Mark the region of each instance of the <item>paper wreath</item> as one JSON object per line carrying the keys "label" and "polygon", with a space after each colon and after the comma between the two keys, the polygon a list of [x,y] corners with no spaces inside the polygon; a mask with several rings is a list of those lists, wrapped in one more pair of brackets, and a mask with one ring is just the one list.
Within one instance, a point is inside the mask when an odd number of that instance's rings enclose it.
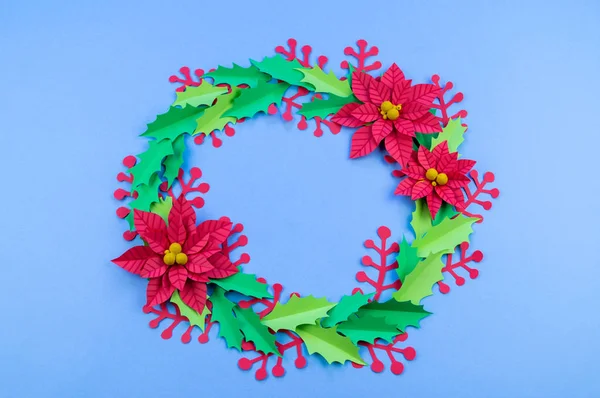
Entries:
{"label": "paper wreath", "polygon": [[[161,337],[170,339],[176,326],[184,322],[189,325],[180,340],[188,344],[196,326],[202,331],[197,340],[205,344],[215,323],[227,345],[245,353],[237,364],[245,371],[257,366],[255,377],[265,379],[270,358],[276,358],[270,372],[277,377],[284,376],[284,356],[294,355],[297,369],[306,366],[305,352],[321,355],[328,363],[349,361],[357,368],[368,364],[375,373],[385,370],[377,352],[383,352],[391,362],[390,371],[398,375],[405,369],[398,356],[410,361],[416,356],[413,347],[399,347],[407,339],[406,328],[419,326],[420,320],[430,315],[420,302],[432,293],[436,283],[443,294],[450,289],[443,276],[450,275],[458,286],[466,281],[456,272],[462,268],[472,280],[479,274],[472,264],[483,260],[481,251],[468,252],[472,224],[484,221],[482,215],[472,213],[474,204],[488,211],[492,204],[479,198],[484,194],[496,199],[500,191],[486,187],[495,177],[488,171],[480,181],[474,161],[461,158],[458,151],[467,127],[461,120],[468,114],[463,109],[450,116],[449,107],[462,101],[461,92],[447,98],[453,84],[440,85],[440,77],[433,75],[431,84],[413,84],[395,63],[376,78],[368,74],[381,68],[381,62],[366,63],[379,52],[362,40],[357,41],[358,51],[348,46],[343,53],[358,60],[355,65],[343,60],[341,67],[349,72],[342,79],[323,70],[328,58],[319,56],[315,65],[309,62],[311,47],[303,46],[298,59],[296,40],[288,40],[289,50],[278,45],[275,55],[259,61],[251,60],[248,66],[219,67],[206,73],[198,68],[193,77],[188,67],[180,68],[183,78],[171,75],[170,82],[179,83],[175,102],[141,134],[149,140],[146,152],[123,159],[128,172],[118,174],[118,180],[132,185],[114,192],[118,200],[129,199],[128,206],[117,209],[117,216],[128,220],[130,229],[123,234],[127,241],[140,237],[142,242],[112,261],[127,271],[148,279],[144,311],[157,317],[149,323],[154,329],[163,321],[172,322]],[[268,285],[265,280],[243,271],[250,258],[245,253],[234,260],[231,252],[247,243],[242,224],[235,224],[227,218],[197,221],[195,209],[205,206],[201,195],[208,193],[209,185],[199,182],[202,174],[199,168],[190,168],[188,181],[182,167],[186,135],[195,136],[194,142],[201,145],[207,135],[218,148],[222,143],[215,133],[223,130],[228,137],[235,134],[232,126],[260,113],[277,114],[283,104],[283,121],[293,121],[292,110],[302,115],[297,127],[307,129],[309,119],[316,123],[315,136],[321,136],[325,127],[336,135],[344,125],[353,131],[350,147],[350,158],[365,157],[380,147],[389,163],[400,167],[391,174],[401,179],[394,193],[416,203],[410,224],[416,237],[410,242],[403,236],[399,243],[388,243],[392,232],[384,225],[377,230],[380,244],[368,239],[364,245],[378,254],[375,258],[364,256],[361,264],[374,269],[375,278],[361,271],[356,274],[357,281],[370,285],[367,292],[358,287],[335,303],[323,298],[293,294],[284,299],[281,284]],[[380,299],[385,291],[393,291],[389,300]],[[174,195],[174,184],[182,193]],[[388,264],[390,255],[396,260]],[[394,282],[386,282],[394,274]]]}

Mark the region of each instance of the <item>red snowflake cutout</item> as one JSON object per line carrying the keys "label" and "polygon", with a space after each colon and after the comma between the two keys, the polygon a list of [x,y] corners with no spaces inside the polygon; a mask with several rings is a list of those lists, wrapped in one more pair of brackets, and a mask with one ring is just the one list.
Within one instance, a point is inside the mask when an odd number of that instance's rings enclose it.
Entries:
{"label": "red snowflake cutout", "polygon": [[[453,83],[449,80],[444,86],[440,85],[440,77],[437,75],[432,75],[432,82],[441,89],[440,93],[437,97],[437,99],[432,106],[436,111],[436,117],[445,127],[450,119],[461,118],[465,118],[468,114],[466,110],[460,110],[449,116],[449,108],[453,105],[457,104],[465,98],[461,92],[456,93],[447,99],[445,98],[450,90],[453,88]],[[466,128],[466,124],[461,124]]]}
{"label": "red snowflake cutout", "polygon": [[[446,257],[446,264],[443,268],[442,271],[445,275],[448,274],[453,277],[457,286],[462,286],[465,282],[465,278],[460,276],[456,273],[456,270],[461,268],[467,272],[470,279],[474,279],[478,277],[479,273],[477,269],[470,267],[468,264],[472,262],[479,263],[483,258],[483,254],[481,251],[477,250],[468,255],[467,254],[469,247],[469,242],[464,242],[457,247],[455,254],[448,254]],[[446,294],[450,291],[450,286],[443,281],[439,281],[438,285],[441,293]],[[455,262],[452,261],[456,258],[456,254],[459,254],[459,259]]]}
{"label": "red snowflake cutout", "polygon": [[194,70],[194,74],[197,79],[195,80],[191,74],[190,67],[184,66],[179,69],[179,71],[183,77],[183,78],[176,75],[169,76],[169,82],[174,83],[180,83],[181,85],[175,89],[178,92],[184,92],[185,88],[190,86],[195,87],[199,87],[202,81],[202,77],[205,73],[203,69],[198,69]]}
{"label": "red snowflake cutout", "polygon": [[[368,42],[362,39],[357,41],[358,53],[353,47],[349,46],[344,49],[344,54],[356,59],[357,63],[352,65],[358,72],[368,72],[380,69],[382,65],[380,61],[375,61],[369,64],[367,63],[369,58],[379,55],[379,50],[376,46],[372,46],[367,50],[368,46]],[[350,64],[347,60],[343,60],[340,65],[342,69],[350,70]]]}
{"label": "red snowflake cutout", "polygon": [[[414,360],[416,353],[415,349],[410,346],[402,347],[404,348],[398,347],[399,344],[405,342],[408,337],[406,332],[395,337],[391,344],[381,340],[377,340],[372,344],[361,342],[358,344],[366,348],[371,359],[370,369],[374,372],[379,373],[385,370],[385,365],[379,358],[376,351],[380,351],[388,357],[390,362],[390,371],[397,376],[404,372],[404,365],[398,358],[400,355],[405,361],[410,361]],[[365,366],[353,362],[351,363],[354,368],[361,368]]]}
{"label": "red snowflake cutout", "polygon": [[[289,331],[284,331],[278,334],[279,338],[283,337],[286,341],[284,342],[277,341],[276,344],[281,356],[275,356],[272,354],[265,354],[256,350],[253,344],[249,342],[243,342],[242,347],[243,351],[252,352],[255,354],[251,357],[246,356],[238,360],[238,365],[240,369],[247,371],[252,369],[255,365],[259,365],[255,372],[255,378],[258,380],[263,380],[268,376],[267,367],[271,358],[276,357],[275,362],[271,368],[271,374],[275,377],[282,377],[285,373],[284,358],[289,355],[290,351],[295,352],[294,366],[299,369],[303,368],[308,364],[303,349],[303,342],[301,338],[295,334]],[[264,308],[257,313],[262,318],[272,311],[275,306],[281,299],[283,288],[281,284],[276,283],[272,286],[273,292],[273,299],[259,299],[243,300],[238,303],[240,307],[247,308],[257,305]],[[260,282],[266,283],[266,279],[258,278]],[[290,296],[294,295],[299,296],[293,292]]]}
{"label": "red snowflake cutout", "polygon": [[[132,194],[130,188],[133,181],[133,175],[128,172],[137,162],[136,156],[130,155],[123,158],[122,164],[126,167],[127,171],[124,172],[119,172],[116,180],[127,185],[129,189],[119,188],[114,191],[113,195],[116,200],[123,201],[136,198],[137,196],[137,191]],[[131,208],[124,206],[120,206],[116,211],[117,216],[122,219],[126,218],[130,214]],[[123,232],[123,238],[128,241],[132,241],[138,234],[134,231],[127,230]]]}
{"label": "red snowflake cutout", "polygon": [[361,271],[356,274],[356,278],[358,282],[370,284],[375,290],[375,294],[373,300],[378,301],[382,293],[390,289],[397,290],[400,288],[400,281],[396,278],[395,282],[385,283],[386,276],[389,272],[393,272],[398,266],[395,255],[392,262],[388,264],[388,257],[399,253],[399,246],[397,242],[393,242],[390,246],[387,246],[387,242],[391,235],[391,230],[383,225],[376,230],[381,243],[377,244],[371,239],[366,240],[364,244],[366,248],[375,250],[378,256],[374,259],[370,256],[364,256],[362,259],[362,264],[367,267],[373,267],[376,271],[376,275],[375,279],[368,276],[366,272]]}
{"label": "red snowflake cutout", "polygon": [[173,185],[168,190],[166,182],[161,183],[159,189],[164,192],[175,200],[176,196],[173,192],[173,188],[178,187],[181,189],[181,193],[190,201],[192,206],[198,209],[202,208],[205,203],[204,199],[197,195],[205,194],[209,191],[210,187],[208,183],[200,182],[202,175],[201,169],[197,167],[192,167],[189,172],[190,176],[186,183],[183,169],[179,170],[177,179],[178,183],[177,185]]}
{"label": "red snowflake cutout", "polygon": [[495,199],[499,196],[500,192],[497,188],[490,189],[485,187],[490,183],[495,182],[495,175],[491,172],[484,173],[482,180],[479,180],[479,174],[476,170],[472,170],[469,175],[474,183],[474,188],[472,191],[470,187],[465,187],[466,197],[464,205],[459,211],[466,216],[479,218],[478,224],[479,223],[483,222],[484,217],[480,214],[473,213],[467,210],[474,205],[478,205],[486,211],[490,210],[492,206],[492,202],[489,200],[482,200],[479,196],[487,195],[494,199]]}

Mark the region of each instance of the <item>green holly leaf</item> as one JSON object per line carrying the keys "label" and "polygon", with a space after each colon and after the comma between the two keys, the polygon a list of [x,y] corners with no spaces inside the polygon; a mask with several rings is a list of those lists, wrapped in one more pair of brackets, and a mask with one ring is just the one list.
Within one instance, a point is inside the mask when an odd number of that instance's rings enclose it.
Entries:
{"label": "green holly leaf", "polygon": [[423,237],[415,239],[412,246],[418,250],[418,256],[424,258],[433,253],[439,253],[446,254],[454,252],[456,246],[461,243],[469,241],[469,237],[472,232],[472,224],[478,221],[478,218],[468,217],[461,214],[452,219],[446,218],[437,225],[430,228]]}
{"label": "green holly leaf", "polygon": [[131,211],[126,218],[129,224],[130,230],[134,230],[134,210],[150,211],[151,205],[159,200],[158,190],[161,183],[162,182],[156,173],[150,177],[149,184],[141,184],[135,188],[135,192],[139,195],[129,203]]}
{"label": "green holly leaf", "polygon": [[289,61],[280,55],[276,55],[271,57],[266,57],[261,61],[249,60],[253,65],[261,71],[269,75],[274,79],[283,81],[291,85],[303,87],[313,92],[315,88],[311,85],[302,81],[304,75],[299,70],[303,68],[297,59],[289,60]]}
{"label": "green holly leaf", "polygon": [[352,95],[345,97],[340,97],[330,94],[328,99],[315,98],[313,101],[304,103],[298,113],[299,113],[309,119],[316,117],[326,118],[328,116],[336,113],[345,105],[352,102],[358,102],[358,100]]}
{"label": "green holly leaf", "polygon": [[154,138],[158,141],[166,139],[173,141],[182,134],[187,133],[192,133],[196,125],[196,120],[204,114],[205,108],[199,108],[189,105],[182,108],[171,106],[167,112],[157,116],[156,120],[148,125],[146,130],[141,136]]}
{"label": "green holly leaf", "polygon": [[210,298],[213,305],[212,308],[212,314],[211,321],[219,323],[219,337],[224,338],[227,346],[229,348],[233,347],[240,351],[244,336],[240,330],[240,324],[238,320],[234,315],[234,309],[237,305],[226,298],[224,290],[219,288],[215,288]]}
{"label": "green holly leaf", "polygon": [[356,67],[350,64],[348,64],[348,71],[346,77],[348,82],[351,87],[352,85],[352,76],[355,71],[356,71]]}
{"label": "green holly leaf", "polygon": [[399,302],[394,299],[391,299],[385,302],[372,302],[364,306],[357,312],[357,316],[360,317],[371,316],[377,318],[384,318],[388,324],[394,325],[399,330],[403,332],[409,326],[419,328],[419,321],[431,314],[423,309],[423,306],[413,304],[410,302]]}
{"label": "green holly leaf", "polygon": [[441,133],[436,138],[431,141],[431,149],[435,148],[439,144],[444,141],[448,141],[448,147],[450,152],[457,152],[459,146],[464,140],[464,134],[467,128],[462,126],[460,118],[449,120],[448,124],[443,129]]}
{"label": "green holly leaf", "polygon": [[393,298],[397,301],[403,302],[408,301],[414,304],[419,304],[422,299],[433,294],[432,289],[433,285],[442,280],[442,269],[444,265],[441,259],[442,253],[430,254],[424,261],[420,261],[414,269],[405,278],[400,289],[393,294]]}
{"label": "green holly leaf", "polygon": [[150,141],[148,149],[144,152],[138,155],[139,160],[129,171],[133,176],[132,190],[135,190],[140,184],[149,184],[151,177],[161,171],[163,158],[173,154],[173,147],[170,140],[166,139],[167,140],[158,141],[154,140]]}
{"label": "green holly leaf", "polygon": [[167,188],[170,188],[172,184],[177,177],[181,166],[183,163],[183,155],[185,148],[185,135],[181,135],[175,139],[172,144],[173,150],[173,154],[168,156],[164,159],[163,164],[165,168],[163,176],[167,181]]}
{"label": "green holly leaf", "polygon": [[240,94],[241,90],[232,86],[232,92],[218,97],[216,104],[207,109],[201,117],[197,119],[196,127],[193,133],[195,135],[201,133],[208,135],[213,131],[220,130],[224,128],[227,123],[236,123],[236,118],[223,116],[233,106],[233,102]]}
{"label": "green holly leaf", "polygon": [[198,326],[203,332],[205,328],[205,322],[206,316],[212,312],[208,308],[206,305],[201,313],[199,313],[195,310],[190,307],[185,303],[181,299],[177,289],[175,290],[170,300],[170,302],[177,306],[181,314],[187,318],[191,326]]}
{"label": "green holly leaf", "polygon": [[355,313],[362,306],[368,303],[369,299],[373,297],[374,293],[368,294],[364,294],[357,292],[356,294],[343,296],[338,304],[330,310],[328,314],[329,316],[321,321],[321,325],[324,327],[332,327],[341,322],[347,320],[349,316]]}
{"label": "green holly leaf", "polygon": [[399,334],[399,332],[395,325],[391,325],[386,322],[385,318],[380,318],[367,315],[368,316],[359,317],[353,316],[348,320],[338,325],[337,331],[347,337],[356,345],[361,341],[373,344],[376,339],[381,339],[390,342]]}
{"label": "green holly leaf", "polygon": [[335,362],[344,363],[347,361],[351,361],[357,364],[364,365],[366,364],[360,356],[358,347],[352,343],[350,339],[337,333],[336,327],[329,328],[325,328],[315,325],[302,325],[297,328],[296,332],[304,342],[308,351],[311,355],[316,353],[320,355],[330,364]]}
{"label": "green holly leaf", "polygon": [[220,84],[228,84],[233,87],[243,84],[246,84],[251,87],[256,87],[261,82],[265,82],[270,80],[269,76],[263,73],[262,74],[256,66],[242,67],[234,63],[232,68],[220,66],[214,71],[205,74],[203,77],[209,77],[213,79],[215,85]]}
{"label": "green holly leaf", "polygon": [[349,82],[346,80],[343,81],[338,79],[332,71],[327,75],[320,67],[316,66],[310,69],[304,68],[295,69],[305,74],[302,82],[308,83],[314,86],[316,92],[321,93],[327,93],[335,95],[339,97],[344,97],[351,96],[352,93]]}
{"label": "green holly leaf", "polygon": [[412,219],[410,224],[413,229],[416,238],[420,238],[431,228],[432,222],[430,213],[426,203],[424,199],[418,199],[415,203],[416,207],[412,214]]}
{"label": "green holly leaf", "polygon": [[328,311],[335,306],[335,303],[328,302],[326,298],[316,298],[312,296],[304,297],[291,296],[288,302],[284,304],[278,302],[271,312],[262,319],[262,323],[272,329],[276,332],[280,330],[295,330],[298,326],[308,324],[314,324],[317,320],[326,316]]}
{"label": "green holly leaf", "polygon": [[158,215],[168,224],[168,216],[172,207],[172,197],[167,195],[164,199],[159,196],[158,198],[158,202],[151,203],[150,207],[150,211]]}
{"label": "green holly leaf", "polygon": [[272,298],[272,295],[268,291],[268,285],[265,283],[259,282],[254,274],[246,274],[240,271],[228,277],[220,279],[212,279],[209,281],[227,291],[234,291],[247,296],[257,298]]}
{"label": "green holly leaf", "polygon": [[281,356],[281,355],[275,343],[276,339],[275,335],[270,333],[267,327],[262,324],[259,316],[250,308],[244,309],[236,305],[233,309],[239,323],[239,327],[241,331],[245,336],[245,340],[254,343],[255,349],[262,352],[265,354],[275,354]]}
{"label": "green holly leaf", "polygon": [[406,240],[404,236],[400,244],[400,251],[396,259],[398,263],[398,267],[396,271],[401,282],[404,282],[405,277],[413,271],[420,260],[417,254],[417,249],[413,248]]}
{"label": "green holly leaf", "polygon": [[216,87],[205,81],[203,81],[201,85],[196,87],[186,87],[185,91],[176,93],[176,99],[172,106],[179,106],[183,107],[189,105],[196,107],[203,105],[207,106],[211,106],[214,101],[218,96],[227,92],[229,90],[225,87]]}
{"label": "green holly leaf", "polygon": [[459,213],[454,210],[453,206],[445,202],[443,202],[434,219],[432,222],[432,226],[435,226],[440,224],[443,220],[447,218],[451,218],[457,215]]}
{"label": "green holly leaf", "polygon": [[273,83],[259,82],[255,88],[249,88],[242,90],[240,96],[233,102],[233,106],[223,115],[239,119],[245,117],[252,118],[257,112],[263,112],[267,113],[269,106],[274,103],[278,105],[281,101],[284,93],[290,86],[286,83]]}

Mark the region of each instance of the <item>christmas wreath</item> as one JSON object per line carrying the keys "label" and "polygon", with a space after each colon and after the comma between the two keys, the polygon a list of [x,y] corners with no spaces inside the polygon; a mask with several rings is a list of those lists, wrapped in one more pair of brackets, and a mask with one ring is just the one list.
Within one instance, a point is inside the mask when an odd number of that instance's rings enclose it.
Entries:
{"label": "christmas wreath", "polygon": [[[170,108],[149,124],[141,136],[149,140],[147,151],[124,159],[128,172],[119,174],[118,180],[132,185],[129,190],[117,189],[116,199],[130,199],[127,207],[120,207],[116,213],[130,223],[125,239],[141,238],[141,242],[112,261],[123,269],[148,280],[144,311],[158,316],[149,324],[154,327],[167,318],[173,322],[162,334],[169,339],[175,327],[184,321],[190,323],[181,340],[189,343],[195,326],[201,330],[199,342],[207,342],[209,329],[216,323],[227,346],[244,352],[255,351],[258,357],[240,359],[239,366],[246,370],[261,362],[256,379],[266,378],[268,358],[277,358],[271,372],[276,376],[284,375],[283,355],[292,348],[296,351],[296,368],[307,365],[302,346],[311,354],[320,354],[328,363],[349,361],[356,367],[363,367],[371,357],[371,368],[378,373],[385,368],[375,352],[384,349],[392,363],[391,372],[401,374],[403,366],[393,354],[403,355],[406,360],[414,359],[414,349],[395,346],[406,339],[407,327],[419,328],[419,322],[430,314],[420,303],[432,294],[436,283],[443,294],[450,288],[443,280],[448,273],[462,286],[464,279],[455,272],[462,267],[474,279],[478,272],[467,264],[482,260],[481,252],[467,253],[472,226],[484,218],[469,211],[472,204],[488,210],[492,203],[477,198],[482,194],[498,197],[498,190],[484,187],[495,179],[487,172],[481,182],[473,169],[475,161],[462,158],[458,151],[467,127],[461,120],[465,111],[448,116],[448,107],[462,100],[462,93],[446,99],[451,83],[441,86],[435,74],[431,84],[414,84],[395,63],[377,77],[369,74],[382,66],[379,62],[367,64],[366,59],[379,53],[375,46],[367,50],[367,42],[358,40],[358,53],[350,46],[344,52],[358,60],[355,66],[345,61],[340,65],[348,71],[342,78],[324,71],[326,57],[319,57],[316,65],[309,62],[310,46],[302,47],[302,58],[296,57],[296,40],[289,39],[290,51],[278,46],[274,55],[244,66],[222,67],[207,72],[196,70],[197,82],[186,67],[181,69],[184,79],[173,75],[170,81],[182,83]],[[352,134],[349,157],[375,156],[385,150],[388,163],[399,166],[392,174],[400,179],[394,193],[416,203],[411,222],[414,239],[386,245],[392,233],[386,226],[378,229],[381,246],[368,239],[365,247],[376,250],[382,260],[378,263],[365,255],[362,265],[376,269],[378,276],[374,279],[358,271],[356,280],[368,283],[375,291],[356,290],[333,303],[323,297],[292,295],[284,301],[281,284],[268,285],[265,280],[243,270],[250,257],[244,253],[235,261],[230,253],[247,242],[242,226],[225,217],[215,220],[197,220],[195,209],[205,205],[200,195],[209,191],[208,183],[196,184],[202,175],[199,168],[191,168],[188,182],[182,169],[187,134],[195,137],[196,144],[211,136],[215,147],[222,145],[215,132],[235,133],[232,126],[260,113],[276,114],[282,106],[284,121],[293,120],[292,109],[297,109],[301,117],[298,127],[304,130],[311,119],[317,123],[316,136],[322,135],[324,125],[336,135],[344,125]],[[391,299],[381,300],[381,293],[392,289]],[[390,271],[396,276],[394,282],[384,283]],[[390,265],[385,261],[389,255],[396,257]]]}

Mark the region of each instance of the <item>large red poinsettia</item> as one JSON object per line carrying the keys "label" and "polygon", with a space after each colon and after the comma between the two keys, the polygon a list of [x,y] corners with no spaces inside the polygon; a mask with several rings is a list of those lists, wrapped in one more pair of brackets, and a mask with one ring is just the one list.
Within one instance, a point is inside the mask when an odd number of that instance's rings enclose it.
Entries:
{"label": "large red poinsettia", "polygon": [[147,305],[155,305],[166,302],[177,289],[182,301],[198,312],[202,312],[206,303],[208,278],[219,279],[235,274],[238,270],[222,252],[222,243],[228,238],[232,225],[228,218],[204,221],[196,227],[196,213],[182,194],[173,204],[168,216],[168,228],[165,222],[159,215],[149,212],[134,210],[134,224],[137,232],[147,245],[133,247],[112,261],[124,269],[149,280],[147,291]]}
{"label": "large red poinsettia", "polygon": [[434,218],[440,208],[443,201],[461,208],[464,201],[463,188],[469,184],[470,180],[466,175],[477,162],[464,159],[459,160],[457,152],[449,152],[447,141],[443,141],[430,151],[421,145],[407,166],[401,170],[407,176],[397,187],[394,194],[410,196],[413,201],[425,197],[432,219]]}
{"label": "large red poinsettia", "polygon": [[403,166],[407,164],[411,155],[415,132],[429,134],[442,131],[442,127],[439,122],[430,111],[432,103],[441,90],[437,86],[430,84],[423,84],[411,85],[411,80],[407,80],[398,66],[394,63],[383,75],[380,80],[362,72],[353,72],[352,77],[352,93],[364,104],[354,103],[346,104],[332,117],[332,121],[347,127],[362,127],[353,134],[350,155],[352,159],[364,156],[370,153],[385,139],[385,146],[390,155]]}

